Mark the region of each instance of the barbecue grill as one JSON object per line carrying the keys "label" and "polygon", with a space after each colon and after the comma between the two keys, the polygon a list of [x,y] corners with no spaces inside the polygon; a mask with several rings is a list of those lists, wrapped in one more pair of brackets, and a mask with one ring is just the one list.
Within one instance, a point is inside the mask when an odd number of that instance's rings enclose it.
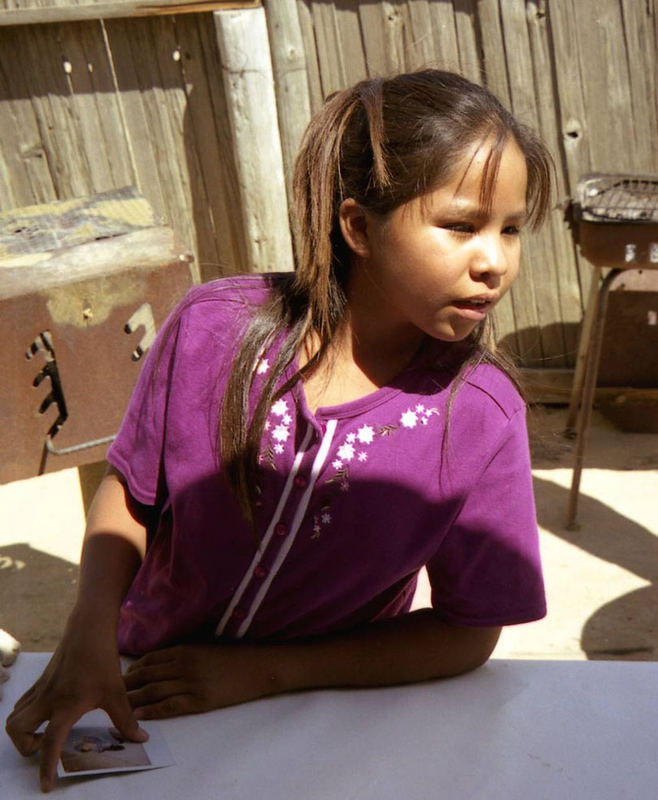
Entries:
{"label": "barbecue grill", "polygon": [[[582,256],[593,266],[595,271],[583,323],[567,425],[567,430],[572,431],[577,418],[575,431],[576,439],[575,458],[569,502],[567,525],[573,526],[575,521],[584,453],[599,366],[609,291],[617,278],[626,270],[658,269],[658,176],[641,176],[597,173],[584,176],[577,185],[575,194],[567,209],[567,219]],[[603,278],[603,268],[611,268]]]}

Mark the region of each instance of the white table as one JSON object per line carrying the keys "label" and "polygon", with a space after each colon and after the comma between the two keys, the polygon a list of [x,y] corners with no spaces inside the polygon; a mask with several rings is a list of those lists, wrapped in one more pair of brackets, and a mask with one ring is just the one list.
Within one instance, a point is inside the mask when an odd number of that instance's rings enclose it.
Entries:
{"label": "white table", "polygon": [[[269,699],[202,715],[168,720],[160,723],[177,765],[153,771],[59,781],[53,793],[68,797],[116,800],[347,800],[613,800],[654,800],[658,795],[658,662],[581,662],[492,660],[480,670],[458,678],[408,687],[362,691],[322,691]],[[36,759],[22,759],[4,733],[0,737],[0,798],[39,798]],[[3,723],[17,698],[40,673],[48,657],[41,654],[22,654],[14,666],[0,708]],[[102,712],[94,712],[89,721],[97,724],[106,721]]]}

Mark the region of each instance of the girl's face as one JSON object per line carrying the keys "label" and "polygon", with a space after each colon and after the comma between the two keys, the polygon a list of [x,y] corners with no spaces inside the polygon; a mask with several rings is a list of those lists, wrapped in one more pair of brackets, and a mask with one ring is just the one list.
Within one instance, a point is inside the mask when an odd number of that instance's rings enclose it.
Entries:
{"label": "girl's face", "polygon": [[375,324],[387,340],[394,333],[399,342],[408,339],[411,345],[425,334],[446,342],[463,340],[481,322],[510,287],[518,273],[520,254],[519,232],[527,218],[526,199],[527,173],[525,158],[514,140],[509,139],[502,154],[490,209],[483,208],[480,201],[482,171],[491,147],[491,142],[479,143],[466,152],[450,180],[424,196],[405,203],[384,218],[364,212],[355,227],[356,235],[350,241],[355,255],[348,292],[353,310],[368,308],[369,326]]}

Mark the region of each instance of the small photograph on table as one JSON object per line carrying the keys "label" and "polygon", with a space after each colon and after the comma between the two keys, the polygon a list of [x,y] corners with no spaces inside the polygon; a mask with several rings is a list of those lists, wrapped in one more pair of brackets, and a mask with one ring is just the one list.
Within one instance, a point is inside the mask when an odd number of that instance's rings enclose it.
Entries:
{"label": "small photograph on table", "polygon": [[151,769],[173,763],[164,740],[149,728],[150,740],[143,744],[126,740],[114,728],[104,727],[76,727],[71,730],[62,750],[58,767],[58,776],[63,777],[76,777],[84,775]]}

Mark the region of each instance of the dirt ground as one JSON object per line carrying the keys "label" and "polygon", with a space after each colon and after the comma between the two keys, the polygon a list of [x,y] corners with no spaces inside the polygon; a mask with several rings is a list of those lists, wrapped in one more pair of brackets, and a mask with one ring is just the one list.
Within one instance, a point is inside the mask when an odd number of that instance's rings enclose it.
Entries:
{"label": "dirt ground", "polygon": [[[623,433],[596,413],[587,451],[578,518],[579,530],[565,530],[565,521],[573,443],[563,436],[565,409],[537,406],[531,413],[531,435],[536,502],[549,607],[548,617],[540,622],[505,629],[495,656],[527,658],[658,660],[658,434]],[[0,625],[18,638],[26,651],[50,651],[56,646],[76,594],[79,554],[84,525],[84,502],[77,470],[68,470],[0,486]],[[415,601],[416,607],[429,603],[429,589],[425,580],[421,580]]]}

